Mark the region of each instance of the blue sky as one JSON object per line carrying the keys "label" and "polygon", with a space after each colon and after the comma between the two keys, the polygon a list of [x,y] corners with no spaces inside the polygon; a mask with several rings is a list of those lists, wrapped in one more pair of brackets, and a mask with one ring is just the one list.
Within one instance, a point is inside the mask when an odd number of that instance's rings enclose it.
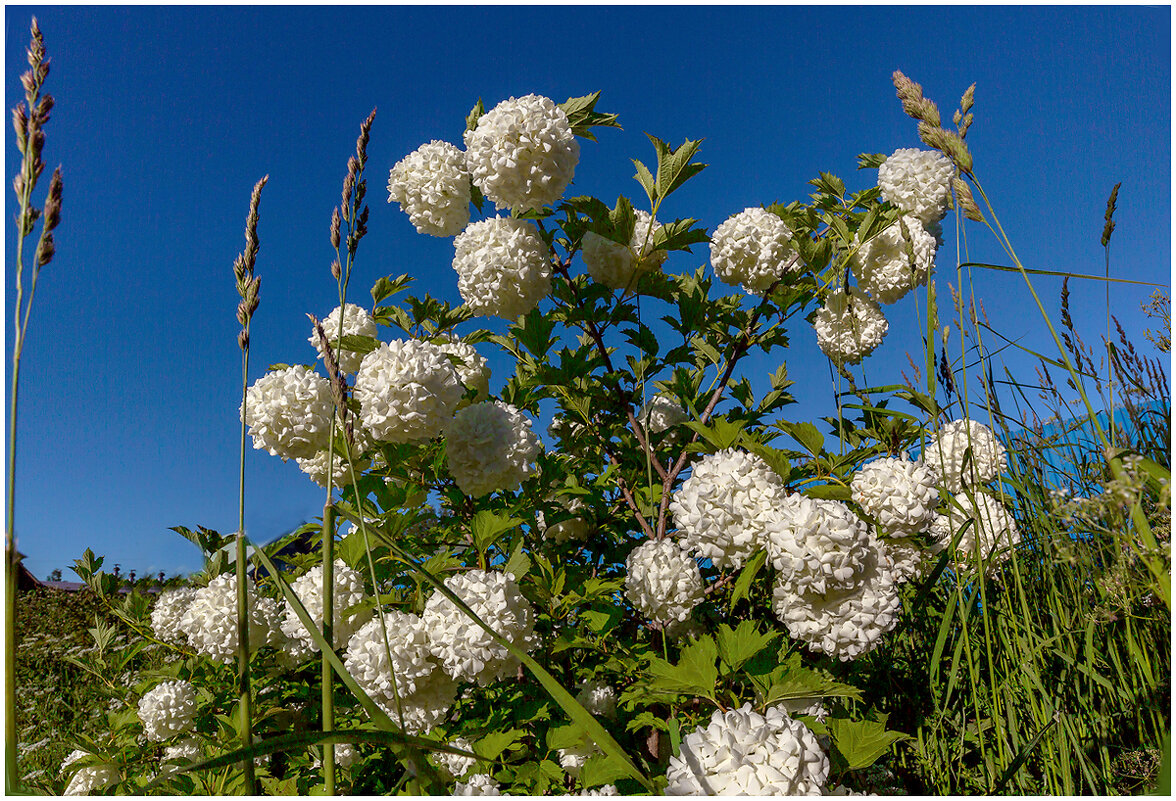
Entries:
{"label": "blue sky", "polygon": [[[240,250],[250,188],[269,173],[260,216],[262,299],[254,324],[253,381],[269,363],[311,361],[304,313],[324,315],[334,306],[328,222],[361,119],[378,106],[369,153],[370,233],[362,244],[351,297],[362,301],[378,276],[408,272],[420,278],[416,290],[458,303],[450,240],[418,236],[399,209],[386,203],[387,169],[433,137],[459,143],[466,113],[480,96],[489,107],[510,96],[536,92],[560,100],[600,89],[602,110],[619,113],[623,131],[602,131],[599,143],[583,142],[574,193],[638,198],[629,158],[653,158],[644,131],[671,142],[705,137],[699,158],[712,166],[666,203],[662,217],[695,216],[711,229],[746,206],[808,198],[806,181],[826,169],[858,190],[872,184],[874,173],[855,171],[857,154],[921,146],[894,96],[890,73],[900,68],[949,114],[968,83],[977,82],[976,119],[968,138],[982,180],[1025,265],[1093,274],[1104,269],[1099,239],[1107,193],[1122,180],[1111,268],[1117,276],[1170,285],[1171,25],[1169,8],[467,8],[28,8],[6,7],[6,105],[17,104],[30,14],[38,15],[53,63],[48,89],[57,98],[44,158],[64,166],[65,198],[56,258],[42,275],[22,369],[18,474],[18,543],[35,575],[66,567],[88,546],[128,572],[184,571],[199,568],[198,551],[167,527],[201,524],[227,532],[236,528],[239,374],[232,261]],[[262,541],[315,515],[324,498],[294,465],[249,451],[247,532]],[[1001,332],[1045,350],[1045,330],[1019,276],[987,272],[974,287]],[[793,418],[815,420],[833,409],[829,369],[803,324],[794,327],[788,369],[798,383]],[[891,307],[888,341],[865,365],[872,383],[894,383],[919,344],[914,299]],[[1102,329],[1104,285],[1086,282],[1072,286],[1075,315],[1092,341]],[[1110,303],[1132,337],[1147,325],[1138,309],[1148,290],[1117,285]],[[987,231],[970,227],[971,258],[1005,263]],[[954,279],[954,224],[938,260],[939,287]],[[12,231],[6,227],[6,319],[13,301]],[[700,248],[667,262],[670,271],[694,270],[706,255]],[[1056,309],[1060,278],[1036,284],[1049,308]],[[13,174],[18,154],[10,127],[6,136],[6,176]],[[747,372],[765,376],[777,365],[749,358]],[[1029,363],[1009,353],[1010,368],[1031,377]]]}

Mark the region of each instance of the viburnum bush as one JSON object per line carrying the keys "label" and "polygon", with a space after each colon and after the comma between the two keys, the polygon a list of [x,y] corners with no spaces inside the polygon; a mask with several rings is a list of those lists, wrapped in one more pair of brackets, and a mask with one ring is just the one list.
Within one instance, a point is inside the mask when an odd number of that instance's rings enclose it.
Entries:
{"label": "viburnum bush", "polygon": [[[240,792],[255,780],[265,792],[492,794],[823,794],[894,788],[871,767],[914,732],[893,729],[886,677],[905,670],[884,650],[935,588],[997,581],[1018,558],[1019,526],[1001,481],[1007,458],[990,427],[911,387],[860,390],[848,368],[869,357],[888,333],[887,307],[912,291],[929,295],[942,220],[949,210],[980,218],[968,184],[971,89],[951,130],[935,126],[922,138],[935,148],[860,156],[867,188],[852,193],[836,175],[820,173],[805,201],[751,207],[759,198],[737,198],[726,221],[667,217],[662,204],[700,171],[698,140],[672,146],[651,135],[652,155],[634,160],[636,182],[612,202],[573,193],[580,149],[618,121],[597,108],[598,94],[556,102],[534,94],[471,110],[461,144],[432,140],[394,165],[387,191],[422,235],[452,237],[459,306],[411,293],[411,275],[381,277],[363,304],[346,293],[369,214],[365,204],[369,119],[364,123],[331,228],[338,306],[306,328],[309,349],[251,379],[241,411],[254,448],[290,461],[328,492],[323,519],[294,536],[313,546],[300,552],[284,540],[249,556],[247,587],[229,558],[229,538],[207,529],[176,529],[203,548],[208,564],[193,588],[124,603],[124,620],[175,656],[166,669],[138,675],[111,720],[111,736],[72,756],[62,781],[90,791]],[[857,406],[830,420],[833,439],[809,421],[789,421],[788,345],[805,338],[817,342]],[[247,268],[238,270],[245,330],[254,307],[259,185],[251,208]],[[779,364],[757,395],[745,364],[754,351]],[[918,86],[895,74],[903,103],[928,117]],[[101,560],[87,553],[76,570],[102,591]],[[248,664],[249,708],[242,710],[237,656]],[[495,352],[514,372],[491,377],[486,356]],[[889,413],[890,400],[906,401],[913,413]]]}

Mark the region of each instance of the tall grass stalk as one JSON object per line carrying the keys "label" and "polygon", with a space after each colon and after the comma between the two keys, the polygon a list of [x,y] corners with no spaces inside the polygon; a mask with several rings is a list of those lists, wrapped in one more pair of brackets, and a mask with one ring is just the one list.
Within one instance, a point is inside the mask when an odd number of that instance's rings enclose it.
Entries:
{"label": "tall grass stalk", "polygon": [[[55,250],[53,231],[59,222],[62,196],[62,179],[60,167],[54,170],[43,211],[33,206],[32,195],[45,166],[41,156],[45,140],[44,128],[54,104],[53,96],[41,92],[49,72],[49,61],[35,16],[31,23],[31,39],[26,52],[30,69],[21,75],[26,101],[13,109],[13,122],[22,163],[13,184],[18,204],[15,285],[14,343],[12,361],[8,440],[5,552],[5,649],[5,780],[7,791],[19,792],[20,776],[17,750],[15,648],[15,614],[18,555],[16,550],[15,509],[18,390],[21,359],[40,270],[52,260]],[[43,222],[33,255],[31,277],[27,299],[24,293],[24,242],[32,234],[38,217]]]}
{"label": "tall grass stalk", "polygon": [[[236,552],[238,650],[237,655],[241,747],[248,748],[252,743],[252,700],[250,670],[248,579],[245,528],[245,467],[247,431],[246,416],[248,393],[251,318],[258,305],[260,278],[253,274],[259,246],[257,235],[258,212],[261,190],[269,179],[266,175],[256,183],[252,193],[246,225],[246,247],[234,262],[234,272],[238,293],[241,298],[237,311],[237,318],[242,327],[238,337],[238,344],[242,352],[242,394],[239,469],[239,520],[235,540]],[[242,762],[246,794],[257,794],[253,761],[248,759]]]}

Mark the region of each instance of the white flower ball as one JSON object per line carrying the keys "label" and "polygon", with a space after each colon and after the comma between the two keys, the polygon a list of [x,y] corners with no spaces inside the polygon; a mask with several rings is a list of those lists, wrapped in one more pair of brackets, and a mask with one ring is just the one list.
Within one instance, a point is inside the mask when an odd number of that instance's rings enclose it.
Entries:
{"label": "white flower ball", "polygon": [[859,289],[866,292],[879,303],[890,304],[899,300],[915,287],[925,284],[931,272],[936,252],[936,240],[915,217],[908,215],[860,246],[852,265]]}
{"label": "white flower ball", "polygon": [[411,339],[397,340],[384,344],[364,357],[355,381],[354,398],[359,404],[361,422],[376,440],[391,442],[410,442],[435,437],[452,417],[464,393],[458,372],[443,349],[428,342]]}
{"label": "white flower ball", "polygon": [[[446,772],[451,778],[458,779],[464,776],[477,763],[477,759],[444,752],[433,752],[431,756],[433,761]],[[473,753],[473,747],[471,742],[464,738],[458,737],[447,744],[451,747]]]}
{"label": "white flower ball", "polygon": [[859,573],[857,583],[848,588],[822,593],[797,593],[786,581],[776,581],[773,597],[773,608],[779,619],[785,624],[790,636],[807,644],[810,650],[819,651],[847,662],[869,652],[880,644],[882,635],[894,629],[899,619],[900,600],[889,557],[876,544],[872,544],[865,566]]}
{"label": "white flower ball", "polygon": [[[427,635],[424,625],[418,616],[394,610],[386,610],[383,627],[379,616],[375,616],[356,631],[348,641],[344,665],[359,685],[375,702],[391,715],[395,712],[397,695],[403,700],[417,692],[419,687],[437,668],[431,657]],[[387,649],[385,645],[385,626],[387,637]]]}
{"label": "white flower ball", "polygon": [[[354,374],[359,367],[364,357],[363,353],[339,348],[340,308],[345,309],[342,313],[343,336],[360,336],[374,339],[379,337],[376,322],[366,310],[355,304],[348,303],[343,307],[336,307],[321,323],[341,373]],[[325,357],[325,350],[317,329],[313,329],[309,342],[316,348],[320,359]]]}
{"label": "white flower ball", "polygon": [[138,705],[138,714],[144,728],[145,735],[149,741],[162,741],[192,729],[196,712],[196,693],[194,688],[188,681],[178,680],[162,682],[143,696]]}
{"label": "white flower ball", "polygon": [[949,422],[942,427],[938,438],[929,443],[921,459],[939,472],[942,488],[957,494],[965,484],[975,487],[992,481],[1007,468],[1006,450],[990,428],[974,420],[961,419]]}
{"label": "white flower ball", "polygon": [[649,433],[654,434],[664,431],[690,420],[690,416],[688,412],[676,399],[666,395],[658,394],[649,400],[639,413],[639,420]]}
{"label": "white flower ball", "polygon": [[[332,457],[331,450],[325,449],[309,459],[296,459],[299,469],[320,487],[326,488],[328,479],[328,464],[330,468],[333,487],[346,487],[352,483],[352,471],[347,459],[337,451],[342,447],[343,429],[341,424],[336,433],[336,451]],[[360,455],[370,450],[373,444],[371,436],[358,420],[353,420],[354,446],[352,453],[355,477],[358,479],[372,464],[371,459],[364,458]]]}
{"label": "white flower ball", "polygon": [[762,295],[780,278],[800,271],[802,265],[798,260],[790,264],[796,254],[789,241],[791,232],[781,218],[762,208],[747,208],[719,225],[712,236],[710,250],[712,266],[720,279],[729,285],[742,285],[749,294]]}
{"label": "white flower ball", "polygon": [[476,498],[497,490],[513,490],[532,474],[540,446],[538,438],[532,431],[530,421],[513,406],[500,401],[487,401],[460,410],[445,429],[449,471],[463,492]]}
{"label": "white flower ball", "polygon": [[[558,543],[587,540],[591,532],[591,525],[588,520],[581,516],[574,516],[548,526],[543,512],[538,512],[537,517],[538,529],[545,539]],[[584,511],[586,507],[582,500],[577,497],[559,499],[559,504],[570,513],[576,514]]]}
{"label": "white flower ball", "polygon": [[453,796],[498,796],[502,795],[499,787],[490,774],[477,774],[470,776],[466,782],[457,782],[454,789]]}
{"label": "white flower ball", "polygon": [[197,739],[193,737],[188,737],[178,741],[174,744],[165,748],[162,757],[163,765],[160,770],[161,775],[167,775],[173,773],[186,765],[193,764],[204,759],[205,755],[204,750]]}
{"label": "white flower ball", "polygon": [[574,779],[578,779],[583,766],[592,756],[602,753],[596,745],[585,737],[576,746],[569,748],[557,749],[557,755],[561,766],[567,774]]}
{"label": "white flower ball", "polygon": [[848,295],[844,290],[831,293],[825,303],[817,312],[814,321],[818,345],[828,358],[836,363],[852,365],[858,363],[880,345],[888,330],[888,323],[879,305],[856,288],[850,288]]}
{"label": "white flower ball", "polygon": [[[335,743],[333,747],[336,766],[341,769],[345,769],[350,767],[358,760],[358,754],[352,744],[348,743]],[[320,768],[322,763],[319,750],[324,746],[322,744],[311,750],[313,754],[312,765],[315,768]]]}
{"label": "white flower ball", "polygon": [[668,256],[667,250],[653,250],[654,235],[662,226],[654,221],[647,212],[638,209],[635,213],[636,222],[633,234],[627,246],[607,239],[591,231],[584,234],[582,253],[585,264],[593,280],[613,289],[629,289],[636,281],[640,274],[660,267]]}
{"label": "white flower ball", "polygon": [[315,453],[327,447],[334,407],[328,380],[303,366],[295,366],[267,373],[248,388],[241,411],[256,449],[263,449],[283,459],[313,457]]}
{"label": "white flower ball", "polygon": [[[119,772],[115,766],[106,764],[97,766],[79,768],[73,775],[64,791],[63,795],[88,795],[95,791],[103,789],[113,784],[119,780]],[[83,757],[91,755],[87,752],[82,750],[74,750],[62,763],[61,769],[64,773],[69,766]]]}
{"label": "white flower ball", "polygon": [[455,254],[452,265],[458,276],[458,288],[465,305],[476,315],[500,317],[511,321],[531,311],[550,291],[550,264],[548,248],[532,222],[504,217],[495,217],[473,223],[454,240]]}
{"label": "white flower ball", "polygon": [[928,559],[930,553],[917,542],[908,538],[886,538],[878,541],[881,548],[892,562],[892,574],[895,582],[901,584],[913,580],[921,579],[926,571]]}
{"label": "white flower ball", "polygon": [[614,784],[607,784],[599,787],[583,791],[577,794],[583,796],[616,796],[620,793]]}
{"label": "white flower ball", "polygon": [[662,624],[685,620],[693,608],[704,600],[705,594],[701,573],[695,560],[674,541],[667,538],[660,540],[650,540],[631,551],[626,560],[625,596],[637,611],[651,621]]}
{"label": "white flower ball", "polygon": [[955,174],[955,169],[950,159],[937,151],[926,151],[913,148],[897,149],[879,168],[878,182],[883,198],[898,208],[915,216],[923,223],[928,224],[943,219],[951,199],[951,181]]}
{"label": "white flower ball", "polygon": [[159,640],[172,645],[185,645],[188,637],[180,627],[180,621],[196,594],[196,588],[184,587],[165,591],[156,600],[151,615],[152,628]]}
{"label": "white flower ball", "polygon": [[459,379],[466,389],[476,391],[474,402],[479,402],[486,399],[489,394],[490,369],[486,359],[482,357],[472,345],[458,340],[446,338],[446,340],[438,343],[442,350],[457,360],[456,368],[458,373]]}
{"label": "white flower ball", "polygon": [[[335,649],[343,647],[350,639],[372,616],[372,610],[367,610],[347,616],[344,611],[365,600],[363,577],[339,559],[335,559],[333,573],[333,641]],[[323,593],[323,565],[319,563],[291,583],[291,588],[321,632],[324,614]],[[321,651],[291,605],[287,601],[281,627],[288,640],[285,648],[296,662]]]}
{"label": "white flower ball", "polygon": [[668,784],[665,791],[666,795],[819,795],[829,773],[828,758],[809,729],[803,724],[789,717],[777,706],[760,715],[748,702],[738,709],[714,711],[709,725],[692,732],[682,739],[679,756],[671,756],[666,774]]}
{"label": "white flower ball", "polygon": [[577,694],[576,699],[587,711],[596,716],[615,719],[616,715],[616,701],[617,695],[615,689],[601,680],[590,680],[583,685]]}
{"label": "white flower ball", "polygon": [[779,580],[790,585],[794,591],[822,593],[851,586],[864,566],[870,550],[868,526],[842,502],[792,495],[776,509],[769,509],[762,517],[769,559],[780,575]]}
{"label": "white flower ball", "polygon": [[938,476],[935,470],[923,462],[913,462],[907,459],[886,457],[866,464],[851,480],[852,498],[866,513],[877,521],[881,533],[897,537],[914,535],[926,531],[936,514],[935,509],[939,499]]}
{"label": "white flower ball", "polygon": [[390,172],[388,187],[389,195],[388,202],[396,201],[419,233],[442,237],[452,236],[460,232],[469,222],[471,196],[470,177],[466,167],[466,154],[452,144],[439,140],[432,140],[396,163]]}
{"label": "white flower ball", "polygon": [[[228,664],[236,658],[238,645],[237,582],[236,573],[226,573],[215,578],[205,587],[198,589],[190,605],[180,620],[180,628],[186,632],[189,644],[198,652],[215,661]],[[280,627],[280,608],[274,599],[257,596],[255,589],[250,582],[247,593],[249,620],[249,643],[251,652],[265,645],[279,645],[283,639]]]}
{"label": "white flower ball", "polygon": [[997,565],[1010,558],[1014,548],[1022,539],[1014,517],[998,499],[977,491],[971,498],[962,493],[955,496],[955,500],[963,509],[950,505],[946,513],[938,515],[931,525],[931,532],[940,552],[949,546],[956,534],[965,523],[970,523],[962,534],[956,549],[958,557],[957,567],[965,569],[976,564],[977,549],[983,561]]}
{"label": "white flower ball", "polygon": [[760,516],[764,509],[776,509],[783,501],[785,493],[782,481],[761,457],[735,448],[730,448],[705,456],[694,464],[691,475],[672,496],[670,507],[682,546],[700,558],[709,559],[716,568],[739,567],[759,548],[766,544]]}
{"label": "white flower ball", "polygon": [[531,94],[520,98],[510,98],[480,117],[474,129],[465,133],[466,164],[473,181],[486,197],[495,203],[496,208],[522,212],[555,203],[572,180],[579,155],[579,146],[566,115],[555,103],[546,97]]}
{"label": "white flower ball", "polygon": [[[404,723],[406,732],[416,736],[423,735],[444,721],[447,717],[457,698],[458,683],[439,668],[417,682],[416,691],[410,695],[401,699]],[[394,705],[384,710],[398,723],[400,718]]]}
{"label": "white flower ball", "polygon": [[[484,686],[511,673],[518,667],[519,661],[504,647],[496,643],[487,632],[437,590],[428,598],[422,618],[428,635],[431,651],[445,672],[457,681],[470,680]],[[445,586],[458,596],[477,616],[501,637],[529,653],[540,641],[534,631],[534,612],[513,578],[505,573],[475,569],[451,576],[445,582]]]}

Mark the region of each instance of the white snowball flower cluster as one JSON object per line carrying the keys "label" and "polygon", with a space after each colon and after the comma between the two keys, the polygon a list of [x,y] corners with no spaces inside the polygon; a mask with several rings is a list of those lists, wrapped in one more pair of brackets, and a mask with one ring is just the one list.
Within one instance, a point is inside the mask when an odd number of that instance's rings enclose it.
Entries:
{"label": "white snowball flower cluster", "polygon": [[667,250],[653,250],[654,234],[663,227],[644,211],[638,209],[635,213],[636,223],[628,245],[613,242],[594,232],[587,232],[583,238],[582,256],[592,280],[614,289],[630,289],[641,273],[659,268],[668,256]]}
{"label": "white snowball flower cluster", "polygon": [[548,526],[543,511],[537,514],[538,528],[544,538],[557,543],[586,540],[591,533],[591,525],[587,519],[578,513],[582,513],[586,508],[584,502],[577,497],[559,499],[559,504],[574,516]]}
{"label": "white snowball flower cluster", "polygon": [[851,480],[852,498],[866,513],[877,521],[882,534],[899,537],[925,532],[936,514],[935,508],[939,501],[938,474],[932,467],[922,462],[915,462],[902,458],[885,457],[866,464]]}
{"label": "white snowball flower cluster", "polygon": [[782,481],[761,457],[735,448],[729,448],[704,457],[693,465],[692,474],[672,496],[670,507],[682,546],[700,558],[710,559],[715,568],[738,567],[764,544],[761,517],[765,510],[775,509],[782,503],[785,493]]}
{"label": "white snowball flower cluster", "polygon": [[937,151],[928,151],[911,148],[903,148],[897,150],[879,166],[878,182],[883,198],[902,210],[912,214],[925,224],[940,220],[945,214],[951,198],[951,181],[955,174],[955,169],[950,159]]}
{"label": "white snowball flower cluster", "polygon": [[888,323],[879,305],[855,287],[846,292],[838,291],[830,294],[825,303],[817,312],[814,321],[818,344],[823,353],[835,363],[851,365],[856,364],[875,350],[882,342],[888,330]]}
{"label": "white snowball flower cluster", "polygon": [[791,232],[781,218],[762,208],[748,208],[728,219],[718,226],[713,234],[710,249],[712,267],[720,279],[729,285],[742,285],[749,294],[762,295],[779,279],[786,274],[799,272],[801,265],[789,241]]}
{"label": "white snowball flower cluster", "polygon": [[931,272],[937,245],[936,240],[915,217],[909,215],[894,223],[870,240],[861,244],[852,267],[859,288],[881,303],[886,304],[897,302],[915,287],[925,283]]}
{"label": "white snowball flower cluster", "polygon": [[476,774],[469,777],[467,781],[456,783],[453,794],[455,796],[498,796],[503,795],[497,783],[490,774]]}
{"label": "white snowball flower cluster", "polygon": [[[431,753],[431,759],[454,779],[459,779],[475,766],[477,760],[473,758],[440,751]],[[467,739],[458,737],[447,744],[451,747],[472,753],[472,743]]]}
{"label": "white snowball flower cluster", "polygon": [[846,588],[853,584],[864,565],[870,550],[868,527],[845,504],[837,501],[793,495],[777,508],[768,510],[762,517],[769,559],[779,574],[779,580],[786,583],[796,592],[823,592]]}
{"label": "white snowball flower cluster", "polygon": [[639,420],[649,433],[656,434],[676,426],[689,420],[690,416],[688,412],[675,398],[659,393],[649,400],[639,413]]}
{"label": "white snowball flower cluster", "polygon": [[790,636],[806,643],[811,648],[847,662],[871,651],[880,644],[882,635],[892,630],[898,622],[900,602],[897,583],[894,579],[890,558],[873,539],[864,567],[857,575],[857,581],[849,587],[824,593],[795,591],[786,581],[776,581],[773,596],[773,608],[779,619],[785,624]]}
{"label": "white snowball flower cluster", "polygon": [[[227,664],[235,659],[238,646],[237,581],[235,573],[226,573],[215,578],[205,587],[198,589],[180,622],[180,628],[186,632],[189,644],[198,652],[213,660]],[[249,643],[251,651],[266,645],[278,645],[282,639],[280,627],[280,606],[272,599],[258,596],[251,583],[247,591],[249,622]]]}
{"label": "white snowball flower cluster", "polygon": [[389,195],[388,202],[397,202],[419,233],[442,237],[452,236],[460,232],[469,223],[471,195],[470,177],[466,167],[466,155],[456,146],[440,140],[432,140],[396,163],[390,172],[388,187]]}
{"label": "white snowball flower cluster", "polygon": [[163,763],[176,763],[174,764],[165,764],[161,769],[161,773],[165,775],[174,772],[184,765],[191,764],[204,759],[204,750],[197,739],[190,737],[181,740],[172,745],[165,748],[162,757]]}
{"label": "white snowball flower cluster", "polygon": [[764,714],[757,713],[749,703],[740,708],[726,711],[716,710],[707,726],[693,731],[682,739],[679,756],[671,756],[666,774],[668,784],[665,791],[666,795],[819,795],[830,771],[828,758],[809,729],[775,706]]}
{"label": "white snowball flower cluster", "polygon": [[583,705],[587,711],[596,716],[612,719],[616,717],[616,705],[617,695],[614,688],[601,680],[590,680],[583,685],[576,695],[577,701]]}
{"label": "white snowball flower cluster", "polygon": [[[337,451],[342,448],[343,428],[340,423],[336,432],[336,451],[330,460],[331,450],[325,449],[309,459],[296,459],[299,469],[320,487],[327,487],[329,463],[333,480],[331,486],[338,487],[351,485],[351,468],[346,458]],[[358,421],[353,419],[354,446],[352,453],[352,460],[357,478],[372,465],[371,460],[360,456],[371,449],[373,442],[370,434]]]}
{"label": "white snowball flower cluster", "polygon": [[930,552],[917,542],[908,538],[888,538],[879,540],[880,546],[892,562],[892,574],[895,582],[900,584],[922,578],[928,565],[928,559]]}
{"label": "white snowball flower cluster", "polygon": [[360,407],[359,415],[363,425],[376,440],[391,442],[411,442],[430,438],[438,434],[454,413],[464,393],[458,372],[442,348],[420,340],[410,339],[387,342],[364,357],[355,381],[354,397]]}
{"label": "white snowball flower cluster", "polygon": [[530,221],[505,217],[493,217],[474,223],[454,239],[455,254],[452,265],[458,276],[458,288],[464,303],[475,314],[513,320],[535,308],[541,299],[549,293],[551,268],[548,249],[534,225]]}
{"label": "white snowball flower cluster", "polygon": [[959,492],[964,485],[977,486],[993,480],[1007,468],[1006,450],[989,427],[974,420],[961,419],[949,422],[943,426],[937,439],[928,445],[923,455],[923,461],[934,467],[940,474],[942,487],[952,492]]}
{"label": "white snowball flower cluster", "polygon": [[509,208],[513,211],[526,211],[555,203],[572,180],[579,157],[579,147],[566,114],[549,98],[531,94],[523,97],[505,100],[479,118],[474,129],[465,133],[466,164],[474,183],[498,209]]}
{"label": "white snowball flower cluster", "polygon": [[958,566],[965,568],[975,564],[977,549],[981,558],[995,565],[1005,561],[1011,557],[1013,548],[1021,541],[1020,531],[1013,516],[997,498],[977,491],[970,497],[963,493],[955,495],[955,500],[963,509],[950,505],[947,512],[936,517],[931,526],[931,532],[939,550],[948,547],[961,527],[969,523],[962,535],[956,549],[959,556]]}
{"label": "white snowball flower cluster", "polygon": [[561,766],[567,774],[574,779],[578,779],[584,764],[593,756],[603,752],[591,741],[585,738],[572,747],[557,749],[557,755]]}
{"label": "white snowball flower cluster", "polygon": [[615,785],[607,784],[599,787],[583,791],[577,794],[580,796],[590,796],[594,797],[611,796],[618,796],[619,792]]}
{"label": "white snowball flower cluster", "polygon": [[[520,662],[507,649],[494,641],[489,634],[439,591],[434,591],[426,603],[422,618],[428,634],[432,652],[444,671],[456,681],[469,680],[485,686],[515,670]],[[475,569],[451,576],[445,582],[445,586],[460,598],[477,616],[500,636],[525,651],[531,651],[540,642],[534,631],[534,612],[512,576],[501,572]]]}
{"label": "white snowball flower cluster", "polygon": [[384,614],[387,637],[387,649],[384,637],[385,630],[378,615],[374,617],[355,632],[348,641],[344,664],[361,688],[382,708],[391,715],[395,715],[397,695],[403,702],[418,693],[425,681],[438,668],[431,658],[427,631],[419,616],[388,609]]}
{"label": "white snowball flower cluster", "polygon": [[[340,348],[339,343],[340,316],[342,315],[343,336],[360,336],[374,339],[379,337],[376,322],[366,310],[355,304],[348,303],[343,307],[336,307],[321,323],[341,373],[354,374],[361,364],[364,354],[359,352]],[[325,349],[317,329],[313,329],[309,341],[315,348],[321,358],[325,358]]]}
{"label": "white snowball flower cluster", "polygon": [[460,382],[469,390],[473,390],[475,394],[474,402],[478,402],[487,398],[489,394],[490,369],[486,359],[482,357],[472,345],[458,340],[449,338],[438,343],[442,350],[457,360],[456,368]]}
{"label": "white snowball flower cluster", "polygon": [[[90,766],[77,769],[64,791],[63,795],[88,795],[95,791],[103,789],[118,781],[119,773],[115,766],[111,765]],[[90,756],[88,752],[81,750],[73,750],[62,763],[61,769],[64,773],[68,767],[83,757]]]}
{"label": "white snowball flower cluster", "polygon": [[700,570],[694,559],[675,542],[667,538],[660,540],[650,540],[631,551],[626,560],[625,594],[628,601],[647,619],[662,624],[685,620],[692,609],[704,600],[705,594]]}
{"label": "white snowball flower cluster", "polygon": [[241,412],[256,449],[263,449],[283,459],[313,457],[315,453],[327,447],[334,408],[328,380],[304,366],[294,366],[267,373],[248,388]]}
{"label": "white snowball flower cluster", "polygon": [[[335,759],[335,763],[338,768],[345,769],[352,766],[358,760],[358,754],[353,745],[349,743],[335,743],[333,747]],[[319,750],[324,746],[321,745],[316,748],[312,749],[313,754],[312,761],[312,767],[319,768],[322,764]]]}
{"label": "white snowball flower cluster", "polygon": [[196,691],[189,681],[177,680],[162,682],[143,696],[138,705],[138,715],[143,725],[146,738],[151,741],[162,741],[192,729],[196,712]]}
{"label": "white snowball flower cluster", "polygon": [[511,490],[517,487],[533,473],[540,446],[538,437],[532,432],[530,421],[513,406],[500,401],[487,401],[460,410],[445,429],[449,471],[463,492],[476,498],[497,490]]}
{"label": "white snowball flower cluster", "polygon": [[[365,595],[363,577],[339,559],[335,559],[333,566],[333,641],[335,648],[343,647],[355,632],[371,619],[372,611],[367,610],[347,616],[344,611],[364,601]],[[291,583],[291,588],[303,605],[320,632],[324,615],[323,592],[323,565],[319,563]],[[287,601],[281,628],[287,639],[285,649],[296,663],[315,653],[320,653],[319,648],[291,605]]]}
{"label": "white snowball flower cluster", "polygon": [[152,629],[160,640],[171,645],[183,645],[187,643],[187,637],[180,625],[181,620],[196,594],[196,588],[184,587],[164,591],[156,601],[151,614]]}

